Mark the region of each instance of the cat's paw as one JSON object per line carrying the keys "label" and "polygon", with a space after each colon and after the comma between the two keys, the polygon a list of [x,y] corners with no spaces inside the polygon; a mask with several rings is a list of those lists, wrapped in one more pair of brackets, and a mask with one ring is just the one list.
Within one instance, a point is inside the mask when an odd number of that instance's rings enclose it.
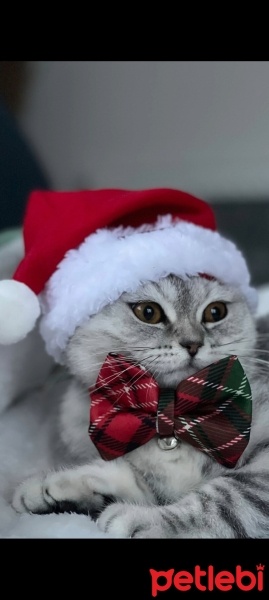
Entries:
{"label": "cat's paw", "polygon": [[43,480],[37,477],[33,477],[28,479],[19,485],[14,494],[13,498],[12,505],[16,512],[22,513],[25,512],[43,513],[49,511],[46,511],[47,505],[43,496]]}
{"label": "cat's paw", "polygon": [[39,514],[70,512],[82,513],[86,514],[98,512],[104,507],[104,496],[92,490],[90,494],[87,488],[87,496],[83,497],[81,493],[81,489],[77,489],[72,480],[63,472],[50,473],[43,477],[37,477],[31,478],[23,482],[16,490],[13,499],[12,505],[16,512],[22,513],[27,512]]}
{"label": "cat's paw", "polygon": [[153,506],[144,506],[129,504],[122,502],[117,502],[112,504],[103,511],[97,522],[98,526],[103,532],[107,533],[116,538],[161,538],[165,537],[163,527],[162,517],[157,507]]}

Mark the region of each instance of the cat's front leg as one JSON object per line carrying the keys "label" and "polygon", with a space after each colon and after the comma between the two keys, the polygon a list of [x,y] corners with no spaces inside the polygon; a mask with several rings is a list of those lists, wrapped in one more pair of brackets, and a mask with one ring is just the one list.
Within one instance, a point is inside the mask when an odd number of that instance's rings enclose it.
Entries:
{"label": "cat's front leg", "polygon": [[[186,522],[184,522],[185,513],[189,510],[188,504],[189,494],[186,502],[181,502],[185,509],[181,511],[181,504],[176,505],[158,506],[144,506],[126,502],[117,502],[105,509],[98,519],[97,523],[100,530],[116,538],[168,538],[219,537],[217,525],[215,530],[211,531],[206,528],[198,532],[194,524],[195,518],[191,515],[192,524],[190,525],[190,519],[186,518]],[[228,537],[235,537],[230,530]]]}
{"label": "cat's front leg", "polygon": [[64,512],[68,511],[89,514],[93,516],[102,511],[109,501],[123,500],[146,503],[154,500],[152,493],[143,481],[140,481],[137,475],[128,463],[121,459],[110,462],[106,462],[102,460],[97,460],[91,464],[57,472],[50,472],[43,476],[34,477],[25,481],[17,488],[13,500],[13,507],[18,512],[29,512],[39,514]]}
{"label": "cat's front leg", "polygon": [[98,526],[102,531],[106,533],[110,532],[111,535],[116,538],[158,538],[169,537],[164,533],[163,524],[160,507],[153,505],[148,506],[135,504],[130,504],[126,502],[117,502],[103,510],[97,522]]}
{"label": "cat's front leg", "polygon": [[260,452],[261,458],[260,463],[256,463],[254,468],[250,465],[230,472],[225,475],[214,478],[210,481],[201,485],[199,489],[187,493],[176,502],[162,506],[139,506],[129,502],[116,503],[106,508],[98,520],[98,524],[101,530],[108,533],[114,537],[141,538],[262,538],[268,538],[269,532],[269,511],[268,507],[269,489],[268,470],[265,469],[264,452],[267,447],[263,446]]}

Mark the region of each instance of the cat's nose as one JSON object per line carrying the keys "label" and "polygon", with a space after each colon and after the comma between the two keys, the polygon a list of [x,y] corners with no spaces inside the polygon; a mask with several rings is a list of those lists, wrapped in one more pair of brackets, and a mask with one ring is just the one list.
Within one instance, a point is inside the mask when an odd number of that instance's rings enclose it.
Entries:
{"label": "cat's nose", "polygon": [[182,341],[181,340],[180,345],[184,348],[186,348],[190,356],[193,357],[196,355],[199,349],[203,344],[201,342],[186,340]]}

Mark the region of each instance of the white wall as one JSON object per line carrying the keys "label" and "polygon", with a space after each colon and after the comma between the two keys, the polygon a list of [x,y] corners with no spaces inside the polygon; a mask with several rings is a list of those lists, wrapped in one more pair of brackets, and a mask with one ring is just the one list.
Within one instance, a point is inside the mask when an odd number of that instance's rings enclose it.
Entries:
{"label": "white wall", "polygon": [[32,78],[19,119],[21,126],[34,146],[52,180],[55,189],[114,187],[136,188],[161,186],[178,187],[208,199],[226,196],[247,198],[269,197],[269,61],[246,62],[124,61],[52,61],[31,63]]}

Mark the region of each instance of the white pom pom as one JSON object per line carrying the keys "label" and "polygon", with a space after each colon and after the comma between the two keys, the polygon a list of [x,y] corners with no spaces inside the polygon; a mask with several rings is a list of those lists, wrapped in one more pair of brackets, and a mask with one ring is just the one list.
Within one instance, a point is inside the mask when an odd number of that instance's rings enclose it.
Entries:
{"label": "white pom pom", "polygon": [[0,344],[7,345],[15,343],[23,339],[34,328],[36,321],[40,314],[40,307],[38,299],[36,295],[29,287],[22,283],[12,280],[2,280],[0,283]]}

